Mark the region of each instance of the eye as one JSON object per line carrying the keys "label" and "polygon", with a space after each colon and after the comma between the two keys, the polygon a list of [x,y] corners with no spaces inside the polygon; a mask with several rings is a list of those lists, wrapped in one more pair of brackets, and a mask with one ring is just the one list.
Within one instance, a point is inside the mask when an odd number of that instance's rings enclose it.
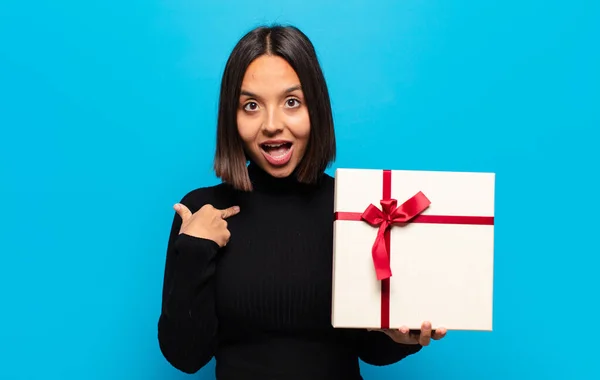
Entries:
{"label": "eye", "polygon": [[290,108],[295,108],[299,106],[300,104],[299,100],[294,98],[289,98],[291,99],[287,99],[285,105]]}
{"label": "eye", "polygon": [[244,110],[247,111],[251,111],[249,112],[256,111],[258,108],[258,104],[255,102],[249,102],[244,105]]}

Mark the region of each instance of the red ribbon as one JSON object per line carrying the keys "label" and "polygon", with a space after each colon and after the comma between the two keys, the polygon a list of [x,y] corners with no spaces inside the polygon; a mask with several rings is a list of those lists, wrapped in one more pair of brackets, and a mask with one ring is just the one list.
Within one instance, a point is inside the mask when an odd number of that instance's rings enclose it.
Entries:
{"label": "red ribbon", "polygon": [[397,200],[391,198],[391,170],[383,170],[383,191],[381,203],[382,210],[370,203],[363,213],[351,212],[335,212],[335,220],[364,221],[375,226],[379,226],[378,232],[372,248],[372,256],[377,278],[381,283],[381,329],[389,328],[389,304],[390,292],[389,279],[392,275],[390,264],[390,230],[392,225],[404,223],[468,224],[479,225],[494,225],[494,217],[460,216],[434,215],[421,215],[422,212],[428,208],[431,202],[423,193],[419,192],[399,206],[397,206]]}
{"label": "red ribbon", "polygon": [[376,273],[378,280],[388,279],[392,275],[390,266],[389,245],[385,243],[389,240],[389,232],[392,224],[406,223],[426,209],[430,204],[429,200],[421,191],[398,207],[396,199],[382,199],[380,203],[382,207],[381,211],[371,203],[361,216],[363,220],[374,226],[379,226],[378,232],[372,250],[372,255]]}

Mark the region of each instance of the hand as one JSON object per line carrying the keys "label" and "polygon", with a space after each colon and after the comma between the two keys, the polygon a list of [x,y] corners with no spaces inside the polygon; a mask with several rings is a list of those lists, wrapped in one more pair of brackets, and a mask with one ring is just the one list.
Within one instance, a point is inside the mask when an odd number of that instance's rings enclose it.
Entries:
{"label": "hand", "polygon": [[403,344],[419,344],[423,346],[426,346],[430,344],[431,339],[435,340],[439,340],[446,336],[446,328],[439,328],[432,332],[431,323],[429,322],[424,322],[421,327],[421,331],[411,331],[406,326],[402,327],[398,330],[386,329],[388,330],[381,330],[396,342]]}
{"label": "hand", "polygon": [[205,205],[196,212],[192,214],[184,204],[177,203],[174,208],[182,220],[182,224],[179,233],[201,238],[209,239],[217,243],[220,247],[224,247],[228,242],[230,237],[230,233],[227,227],[226,219],[239,213],[239,207],[235,206],[222,210],[217,209],[210,205]]}

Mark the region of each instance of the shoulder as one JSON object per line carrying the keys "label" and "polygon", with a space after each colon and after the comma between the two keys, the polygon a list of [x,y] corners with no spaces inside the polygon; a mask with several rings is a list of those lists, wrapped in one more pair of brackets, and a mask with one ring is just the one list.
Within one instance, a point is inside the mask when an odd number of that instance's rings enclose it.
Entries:
{"label": "shoulder", "polygon": [[321,179],[321,183],[322,187],[323,187],[330,190],[334,188],[335,184],[335,178],[332,176],[326,173],[324,173]]}
{"label": "shoulder", "polygon": [[221,183],[216,185],[201,187],[191,190],[182,197],[180,202],[190,209],[192,213],[198,210],[205,205],[209,204],[217,208],[225,208],[231,206],[230,202],[234,200],[236,192],[229,184]]}
{"label": "shoulder", "polygon": [[325,173],[320,177],[318,186],[315,194],[318,198],[325,202],[332,202],[334,197],[335,191],[335,179],[331,176]]}

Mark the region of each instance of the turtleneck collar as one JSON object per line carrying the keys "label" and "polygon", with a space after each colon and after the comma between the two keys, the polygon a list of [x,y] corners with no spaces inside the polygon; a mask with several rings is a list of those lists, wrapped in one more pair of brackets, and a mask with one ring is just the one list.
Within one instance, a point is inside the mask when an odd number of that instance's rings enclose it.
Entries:
{"label": "turtleneck collar", "polygon": [[309,191],[318,187],[320,180],[315,184],[305,184],[298,181],[296,176],[297,172],[295,171],[287,177],[281,178],[277,178],[272,176],[261,168],[259,165],[252,161],[249,162],[248,169],[249,176],[254,190],[262,192],[279,193],[301,193]]}

